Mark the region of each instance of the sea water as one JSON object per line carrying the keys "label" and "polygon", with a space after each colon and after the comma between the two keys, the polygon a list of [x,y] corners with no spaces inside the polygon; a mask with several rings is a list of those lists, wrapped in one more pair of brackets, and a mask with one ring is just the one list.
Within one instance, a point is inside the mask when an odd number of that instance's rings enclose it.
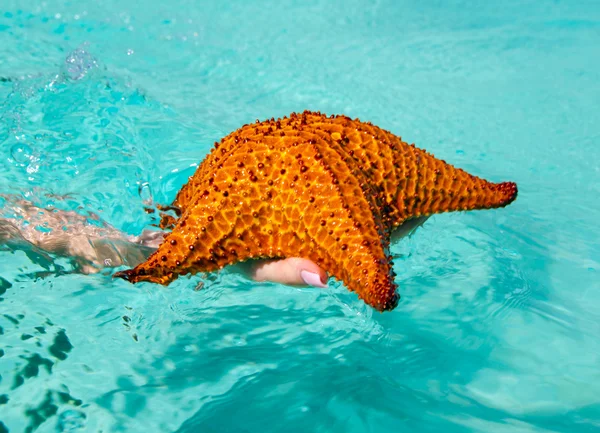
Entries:
{"label": "sea water", "polygon": [[6,197],[20,197],[47,209],[75,210],[135,235],[157,220],[143,208],[170,202],[215,141],[245,123],[309,109],[367,119],[461,168],[494,181],[516,181],[520,187],[517,202],[502,210],[438,215],[392,248],[402,300],[394,312],[378,314],[333,279],[326,290],[252,282],[228,272],[179,279],[167,288],[112,279],[109,270],[92,276],[73,273],[67,260],[34,251],[2,247],[0,253],[0,432],[556,432],[600,431],[600,203],[600,3],[596,1],[507,0],[502,2],[357,0],[331,1],[47,1],[1,0],[0,13],[0,212],[7,217]]}

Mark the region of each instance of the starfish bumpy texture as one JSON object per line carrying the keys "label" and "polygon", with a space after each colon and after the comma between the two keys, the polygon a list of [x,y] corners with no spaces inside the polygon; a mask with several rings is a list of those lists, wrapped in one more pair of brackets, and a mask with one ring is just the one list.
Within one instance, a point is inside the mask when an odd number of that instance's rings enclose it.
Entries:
{"label": "starfish bumpy texture", "polygon": [[509,182],[495,184],[471,175],[400,139],[391,133],[373,125],[343,116],[326,116],[319,113],[306,112],[247,125],[221,139],[179,192],[173,204],[180,217],[171,221],[163,219],[164,225],[173,225],[173,230],[165,238],[159,249],[140,265],[116,275],[133,282],[148,281],[166,285],[182,274],[213,271],[233,263],[254,258],[302,257],[314,261],[330,274],[340,280],[368,304],[381,311],[394,309],[398,301],[389,249],[391,232],[408,219],[444,212],[496,208],[510,204],[517,196],[516,184]]}

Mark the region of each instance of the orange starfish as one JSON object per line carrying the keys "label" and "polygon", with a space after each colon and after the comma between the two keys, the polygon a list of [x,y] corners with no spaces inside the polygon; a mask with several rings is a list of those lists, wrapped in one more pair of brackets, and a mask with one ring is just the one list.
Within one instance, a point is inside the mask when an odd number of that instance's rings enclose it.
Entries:
{"label": "orange starfish", "polygon": [[398,301],[389,252],[390,235],[394,228],[411,218],[449,211],[497,208],[511,203],[517,196],[516,184],[509,182],[494,184],[466,173],[403,141],[398,137],[376,126],[343,116],[326,116],[319,113],[306,112],[279,119],[245,125],[218,142],[189,181],[179,192],[172,206],[179,211],[180,217],[157,251],[145,263],[116,275],[132,282],[149,281],[166,285],[182,274],[213,271],[233,263],[253,258],[303,257],[312,260],[355,292],[367,303],[380,311],[393,309]]}

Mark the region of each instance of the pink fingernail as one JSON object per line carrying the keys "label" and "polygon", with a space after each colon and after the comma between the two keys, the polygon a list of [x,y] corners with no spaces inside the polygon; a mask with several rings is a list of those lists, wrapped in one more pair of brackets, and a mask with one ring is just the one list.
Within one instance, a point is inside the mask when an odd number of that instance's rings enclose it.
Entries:
{"label": "pink fingernail", "polygon": [[300,275],[302,279],[305,283],[306,284],[314,287],[325,288],[328,286],[322,282],[319,275],[305,270],[300,271]]}

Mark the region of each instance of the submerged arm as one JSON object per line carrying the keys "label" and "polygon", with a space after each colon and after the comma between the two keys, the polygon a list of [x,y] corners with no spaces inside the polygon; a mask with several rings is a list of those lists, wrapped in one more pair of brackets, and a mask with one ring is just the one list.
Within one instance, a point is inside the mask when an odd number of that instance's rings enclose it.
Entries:
{"label": "submerged arm", "polygon": [[[164,232],[144,230],[140,236],[130,236],[107,224],[93,225],[83,216],[74,212],[54,210],[50,211],[36,207],[29,202],[21,201],[16,204],[13,210],[21,218],[0,218],[0,244],[12,250],[23,250],[35,262],[46,268],[52,261],[52,255],[71,258],[76,272],[87,274],[98,272],[104,268],[126,266],[133,267],[144,261],[162,242]],[[308,285],[318,287],[326,287],[327,273],[312,261],[301,258],[288,258],[277,260],[253,260],[230,267],[235,272],[239,272],[256,281],[268,281],[290,285]],[[392,236],[393,241],[409,235],[424,223],[427,217],[410,219],[395,230]],[[43,232],[37,227],[44,227]]]}

